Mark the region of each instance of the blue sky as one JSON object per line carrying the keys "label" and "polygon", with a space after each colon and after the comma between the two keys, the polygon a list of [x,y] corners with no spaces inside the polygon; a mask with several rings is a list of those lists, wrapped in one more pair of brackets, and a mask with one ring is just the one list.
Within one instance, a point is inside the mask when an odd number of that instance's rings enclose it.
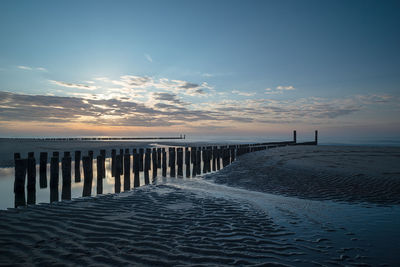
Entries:
{"label": "blue sky", "polygon": [[[399,16],[400,2],[396,1],[0,1],[0,89],[2,96],[0,103],[0,135],[41,135],[44,128],[50,134],[116,134],[164,132],[187,132],[192,133],[254,135],[284,132],[294,128],[306,131],[318,128],[333,136],[360,134],[398,136],[400,132],[399,106],[400,94],[400,21]],[[21,125],[30,125],[21,130]]]}

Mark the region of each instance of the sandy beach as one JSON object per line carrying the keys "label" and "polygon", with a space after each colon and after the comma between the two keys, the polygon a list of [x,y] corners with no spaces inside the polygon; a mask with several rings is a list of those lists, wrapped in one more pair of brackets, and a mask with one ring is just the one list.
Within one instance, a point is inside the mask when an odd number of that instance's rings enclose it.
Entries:
{"label": "sandy beach", "polygon": [[240,265],[261,266],[375,266],[379,265],[396,266],[400,261],[397,250],[400,245],[399,168],[397,163],[400,153],[398,148],[301,146],[277,148],[247,154],[220,171],[197,178],[159,178],[156,183],[119,194],[110,194],[49,204],[42,204],[0,212],[0,264],[17,266],[44,265],[69,265],[111,266],[120,265],[175,266],[185,265],[206,266]]}

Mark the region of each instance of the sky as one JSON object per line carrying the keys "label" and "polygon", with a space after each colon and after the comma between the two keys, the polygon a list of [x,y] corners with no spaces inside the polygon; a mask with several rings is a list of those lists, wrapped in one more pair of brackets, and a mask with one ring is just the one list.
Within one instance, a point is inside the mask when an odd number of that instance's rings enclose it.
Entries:
{"label": "sky", "polygon": [[311,133],[317,128],[321,136],[340,138],[354,137],[377,138],[400,138],[400,1],[330,1],[326,0],[316,1],[137,1],[2,1],[0,6],[0,136],[63,136],[86,135],[163,136],[184,133],[195,136],[278,136],[296,130],[300,133]]}

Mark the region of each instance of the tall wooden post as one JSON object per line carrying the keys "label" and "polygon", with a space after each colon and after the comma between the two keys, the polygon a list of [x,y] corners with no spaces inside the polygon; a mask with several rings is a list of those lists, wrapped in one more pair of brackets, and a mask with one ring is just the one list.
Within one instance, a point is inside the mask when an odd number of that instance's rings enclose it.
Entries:
{"label": "tall wooden post", "polygon": [[61,199],[64,200],[70,200],[71,198],[71,159],[70,155],[67,154],[67,156],[64,156],[62,160],[62,190]]}
{"label": "tall wooden post", "polygon": [[116,149],[112,149],[111,154],[111,173],[112,177],[115,177],[116,163]]}
{"label": "tall wooden post", "polygon": [[145,185],[147,185],[151,182],[149,182],[149,177],[150,161],[150,152],[146,149],[145,157],[144,162],[144,175]]}
{"label": "tall wooden post", "polygon": [[90,156],[86,156],[82,157],[84,176],[84,184],[82,196],[84,196],[82,197],[91,196],[92,185],[93,177],[93,166],[92,161]]}
{"label": "tall wooden post", "polygon": [[124,191],[129,191],[131,186],[130,185],[130,157],[129,150],[127,151],[125,151],[124,160]]}
{"label": "tall wooden post", "polygon": [[14,190],[15,198],[14,203],[15,207],[21,206],[25,206],[26,205],[25,196],[25,184],[26,174],[27,164],[27,160],[21,159],[17,157],[14,161],[15,163],[15,175]]}
{"label": "tall wooden post", "polygon": [[177,167],[178,165],[177,176],[179,177],[183,177],[183,149],[181,148],[177,148]]}
{"label": "tall wooden post", "polygon": [[120,154],[118,155],[116,155],[116,161],[115,178],[115,182],[114,186],[115,190],[115,193],[120,193],[121,191],[121,178],[120,180],[122,165],[122,159],[121,161],[122,155]]}
{"label": "tall wooden post", "polygon": [[185,157],[186,177],[189,178],[190,176],[190,164],[191,160],[189,148],[187,147],[185,147]]}
{"label": "tall wooden post", "polygon": [[34,157],[34,152],[30,152],[28,153],[27,166],[27,204],[35,204],[36,202],[36,161]]}
{"label": "tall wooden post", "polygon": [[120,175],[123,175],[124,171],[124,167],[123,169],[124,165],[123,158],[124,158],[123,156],[124,152],[123,154],[124,150],[122,149],[121,148],[119,152],[120,158],[119,156],[120,162]]}
{"label": "tall wooden post", "polygon": [[162,176],[165,177],[166,177],[167,169],[167,154],[164,147],[163,149],[162,147]]}
{"label": "tall wooden post", "polygon": [[39,182],[40,188],[46,188],[47,186],[47,156],[48,158],[47,152],[40,152],[40,178]]}
{"label": "tall wooden post", "polygon": [[104,155],[98,155],[96,159],[97,159],[97,191],[97,195],[103,194],[103,169],[102,171],[103,165],[102,167],[103,159]]}
{"label": "tall wooden post", "polygon": [[106,151],[107,150],[104,149],[100,150],[100,155],[102,156],[101,169],[101,173],[103,177],[101,178],[105,178],[106,177],[105,173],[106,173],[105,163],[106,155]]}
{"label": "tall wooden post", "polygon": [[212,153],[212,171],[216,171],[216,146],[213,146]]}
{"label": "tall wooden post", "polygon": [[176,168],[175,165],[176,167],[175,154],[175,147],[173,147],[169,149],[169,159],[170,165],[169,163],[170,167],[170,177],[174,177],[176,176],[175,172]]}
{"label": "tall wooden post", "polygon": [[144,163],[143,158],[144,154],[144,150],[145,149],[141,148],[139,150],[139,170],[142,171],[144,170]]}
{"label": "tall wooden post", "polygon": [[200,175],[201,173],[201,150],[199,147],[196,151],[196,174]]}
{"label": "tall wooden post", "polygon": [[54,156],[54,152],[53,154],[53,157],[51,158],[50,169],[50,202],[54,202],[59,200],[59,189],[58,191],[59,183],[59,160],[58,156]]}
{"label": "tall wooden post", "polygon": [[161,168],[161,148],[157,148],[157,166],[160,170]]}
{"label": "tall wooden post", "polygon": [[297,133],[295,129],[293,132],[293,143],[297,143]]}
{"label": "tall wooden post", "polygon": [[75,151],[75,167],[74,165],[75,173],[74,171],[75,177],[75,181],[76,183],[81,181],[80,165],[81,159],[81,151]]}
{"label": "tall wooden post", "polygon": [[315,145],[319,144],[318,143],[318,130],[315,130]]}
{"label": "tall wooden post", "polygon": [[221,157],[220,159],[221,155],[221,149],[220,147],[216,149],[216,166],[217,170],[220,170],[221,166],[220,167],[221,163]]}
{"label": "tall wooden post", "polygon": [[140,171],[140,155],[139,153],[135,153],[133,157],[134,165],[133,163],[134,171],[134,186],[135,188],[140,186],[140,179],[139,175]]}

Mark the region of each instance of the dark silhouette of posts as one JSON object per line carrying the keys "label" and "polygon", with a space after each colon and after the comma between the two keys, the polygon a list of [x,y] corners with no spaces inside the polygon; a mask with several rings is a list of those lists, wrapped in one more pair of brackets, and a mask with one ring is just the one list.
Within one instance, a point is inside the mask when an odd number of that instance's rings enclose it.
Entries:
{"label": "dark silhouette of posts", "polygon": [[152,174],[153,172],[152,179],[153,177],[153,182],[154,182],[157,176],[157,172],[158,166],[157,162],[158,162],[157,150],[154,148],[153,147],[152,156],[153,171]]}
{"label": "dark silhouette of posts", "polygon": [[27,204],[35,204],[36,202],[36,161],[34,157],[34,152],[30,152],[28,153],[27,166]]}
{"label": "dark silhouette of posts", "polygon": [[201,150],[200,148],[196,150],[196,174],[201,175]]}
{"label": "dark silhouette of posts", "polygon": [[[21,206],[25,206],[26,205],[25,196],[25,184],[26,174],[27,164],[27,160],[22,159],[14,157],[15,167],[15,171],[14,192],[15,196],[14,203],[15,207]],[[20,153],[15,153],[18,154]]]}
{"label": "dark silhouette of posts", "polygon": [[131,186],[130,185],[130,157],[129,150],[127,151],[125,151],[124,158],[124,191],[129,191]]}
{"label": "dark silhouette of posts", "polygon": [[315,130],[315,142],[314,140],[316,146],[318,143],[318,130]]}
{"label": "dark silhouette of posts", "polygon": [[40,165],[39,169],[40,177],[39,184],[40,188],[46,188],[47,186],[47,159],[48,155],[47,152],[41,152],[40,155]]}
{"label": "dark silhouette of posts", "polygon": [[197,173],[197,161],[196,157],[197,155],[196,151],[196,147],[191,147],[191,155],[192,171],[192,177],[195,177]]}
{"label": "dark silhouette of posts", "polygon": [[120,164],[120,175],[123,175],[124,171],[123,166],[124,165],[123,162],[124,164],[123,159],[124,157],[123,156],[124,152],[123,154],[124,150],[122,149],[120,149],[120,154],[119,152],[120,158],[119,156]]}
{"label": "dark silhouette of posts", "polygon": [[103,168],[102,164],[103,162],[103,155],[98,155],[96,159],[97,159],[97,195],[102,194],[103,192]]}
{"label": "dark silhouette of posts", "polygon": [[115,177],[116,161],[116,150],[114,149],[112,149],[111,154],[111,173],[112,177]]}
{"label": "dark silhouette of posts", "polygon": [[169,147],[169,159],[170,173],[170,177],[174,177],[176,176],[175,171],[176,169],[175,164],[176,166],[175,157],[175,147],[171,147],[170,149]]}
{"label": "dark silhouette of posts", "polygon": [[139,175],[140,171],[140,155],[139,153],[135,153],[133,156],[133,160],[134,162],[133,166],[134,170],[134,186],[135,188],[140,186],[140,179]]}
{"label": "dark silhouette of posts", "polygon": [[177,172],[177,176],[179,177],[183,177],[183,149],[181,148],[177,148],[177,165],[178,167]]}
{"label": "dark silhouette of posts", "polygon": [[216,171],[216,147],[215,145],[212,149],[212,171]]}
{"label": "dark silhouette of posts", "polygon": [[106,150],[102,149],[101,151],[100,149],[100,155],[102,156],[101,169],[101,173],[103,177],[101,178],[105,178],[105,173],[106,173],[105,169],[106,171],[105,164],[106,154]]}
{"label": "dark silhouette of posts", "polygon": [[295,129],[293,132],[293,143],[297,143],[297,133]]}
{"label": "dark silhouette of posts", "polygon": [[71,200],[71,158],[69,154],[68,152],[68,154],[64,154],[64,156],[62,159],[62,188],[61,199],[64,200]]}
{"label": "dark silhouette of posts", "polygon": [[207,153],[206,148],[203,147],[202,149],[202,153],[203,167],[203,171],[201,172],[206,173],[207,173],[208,170],[207,165]]}
{"label": "dark silhouette of posts", "polygon": [[162,152],[161,148],[157,148],[157,166],[160,170],[161,168],[161,152],[162,154],[161,150]]}
{"label": "dark silhouette of posts", "polygon": [[150,161],[150,153],[148,149],[146,149],[145,157],[144,162],[144,175],[145,185],[148,185],[150,183],[149,178]]}
{"label": "dark silhouette of posts", "polygon": [[163,149],[162,147],[162,176],[165,177],[166,177],[167,169],[167,154],[164,147]]}
{"label": "dark silhouette of posts", "polygon": [[142,171],[144,170],[144,163],[143,158],[144,154],[144,150],[145,149],[141,148],[139,150],[139,170]]}
{"label": "dark silhouette of posts", "polygon": [[59,162],[58,153],[53,152],[53,157],[51,158],[50,167],[50,202],[54,202],[59,200],[59,189],[58,191],[59,183]]}
{"label": "dark silhouette of posts", "polygon": [[81,159],[81,151],[75,151],[75,164],[74,168],[75,180],[76,183],[81,181],[80,165]]}
{"label": "dark silhouette of posts", "polygon": [[82,159],[83,164],[84,178],[84,184],[82,196],[84,197],[89,196],[91,196],[92,185],[93,177],[93,166],[92,161],[90,156],[84,156]]}
{"label": "dark silhouette of posts", "polygon": [[220,170],[221,161],[220,156],[221,158],[221,149],[220,147],[216,149],[216,165],[217,171]]}
{"label": "dark silhouette of posts", "polygon": [[122,165],[122,159],[121,161],[122,155],[120,154],[118,155],[116,155],[116,161],[115,178],[115,182],[114,186],[115,190],[115,193],[120,193],[121,191],[121,178],[120,180]]}
{"label": "dark silhouette of posts", "polygon": [[188,178],[190,178],[190,163],[191,161],[190,152],[188,148],[189,147],[185,147],[185,160],[186,176]]}

